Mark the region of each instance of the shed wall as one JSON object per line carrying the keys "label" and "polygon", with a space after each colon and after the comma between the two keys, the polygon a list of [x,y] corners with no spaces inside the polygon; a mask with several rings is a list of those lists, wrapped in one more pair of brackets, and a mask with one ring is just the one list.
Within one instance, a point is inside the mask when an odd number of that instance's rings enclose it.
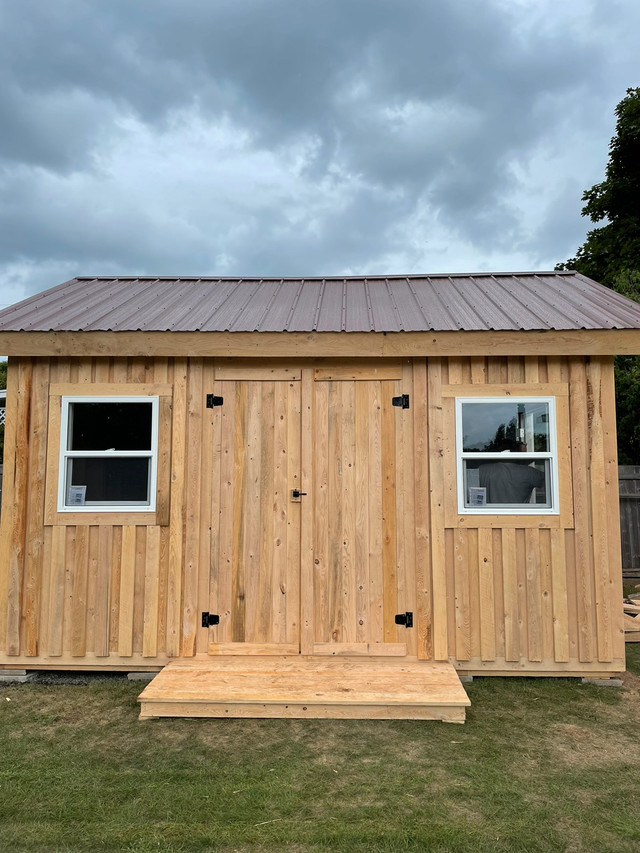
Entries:
{"label": "shed wall", "polygon": [[[624,665],[624,640],[620,607],[621,583],[612,360],[607,357],[454,357],[404,360],[401,387],[412,395],[406,419],[396,421],[394,458],[399,466],[395,555],[404,584],[412,586],[417,625],[408,642],[409,653],[423,659],[452,659],[461,670],[472,672],[569,673],[620,671]],[[9,362],[0,563],[0,665],[136,669],[162,666],[171,656],[208,654],[207,632],[199,630],[199,612],[207,608],[212,550],[208,519],[216,519],[216,495],[210,475],[217,450],[214,411],[204,408],[205,394],[214,386],[216,362],[206,358],[19,358]],[[171,401],[163,411],[160,477],[164,498],[154,518],[123,517],[67,520],[47,511],[57,457],[54,386],[78,386],[78,392],[91,393],[96,383],[171,388]],[[455,484],[451,403],[457,387],[466,395],[470,385],[499,394],[516,385],[535,395],[543,384],[556,389],[566,428],[559,428],[559,461],[564,484],[560,517],[460,518],[452,507]],[[312,418],[311,363],[302,361],[302,419]],[[305,614],[305,556],[309,551],[304,518],[313,512],[308,502],[302,511],[302,622]],[[301,466],[313,466],[313,455],[303,448]],[[305,415],[305,393],[311,401]]]}

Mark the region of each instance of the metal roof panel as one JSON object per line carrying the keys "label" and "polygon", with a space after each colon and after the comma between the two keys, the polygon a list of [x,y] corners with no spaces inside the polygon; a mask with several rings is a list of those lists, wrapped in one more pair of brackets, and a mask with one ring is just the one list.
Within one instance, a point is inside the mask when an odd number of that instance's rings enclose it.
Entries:
{"label": "metal roof panel", "polygon": [[292,332],[329,331],[359,332],[610,329],[640,329],[640,305],[572,271],[473,274],[308,278],[158,277],[78,277],[0,311],[0,331],[288,331]]}

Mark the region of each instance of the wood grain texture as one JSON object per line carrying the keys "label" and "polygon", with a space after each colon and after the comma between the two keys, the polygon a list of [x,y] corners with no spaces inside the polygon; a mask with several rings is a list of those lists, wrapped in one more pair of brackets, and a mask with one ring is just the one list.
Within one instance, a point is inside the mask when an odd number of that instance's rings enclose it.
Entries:
{"label": "wood grain texture", "polygon": [[448,637],[446,564],[445,543],[444,484],[443,464],[444,444],[442,408],[442,367],[440,359],[431,359],[428,364],[428,405],[431,512],[431,542],[433,606],[433,652],[435,660],[446,660],[449,654]]}
{"label": "wood grain texture", "polygon": [[[227,362],[218,379],[213,358],[84,357],[10,362],[6,442],[21,449],[5,466],[5,506],[25,506],[21,519],[4,512],[0,548],[8,566],[0,575],[0,662],[30,660],[32,665],[122,667],[166,661],[168,653],[233,655],[244,642],[247,657],[295,647],[325,657],[325,643],[342,659],[400,647],[425,660],[450,656],[466,667],[494,672],[616,672],[624,655],[620,587],[612,359],[607,358],[477,355],[405,362],[359,365],[298,360],[269,367]],[[497,389],[552,394],[556,397],[561,512],[555,521],[511,516],[462,517],[442,510],[456,498],[450,419],[456,393],[494,395]],[[144,387],[161,391],[159,485],[158,513],[70,514],[56,514],[60,398],[49,390],[83,389],[84,393],[124,385],[131,394]],[[417,624],[412,632],[394,625],[395,612],[413,610]],[[220,627],[200,629],[199,612],[208,609],[221,615]],[[203,409],[204,394],[213,392],[226,398],[223,408]],[[392,407],[387,400],[406,391],[412,396],[409,411]],[[307,498],[291,500],[291,488],[308,492]]]}
{"label": "wood grain texture", "polygon": [[285,334],[264,332],[128,332],[0,332],[0,350],[9,356],[98,356],[106,354],[113,356],[189,356],[238,358],[263,358],[266,351],[273,358],[352,357],[355,352],[361,357],[379,358],[469,356],[507,357],[516,352],[526,355],[587,355],[636,354],[640,349],[640,331],[635,329],[605,330],[528,331],[488,331],[400,332],[381,335],[368,332],[289,332]]}
{"label": "wood grain texture", "polygon": [[182,580],[183,557],[185,474],[187,407],[187,359],[176,359],[174,365],[172,442],[171,459],[171,491],[167,604],[166,650],[169,656],[179,656],[181,648]]}
{"label": "wood grain texture", "polygon": [[418,658],[430,661],[433,657],[433,636],[432,613],[430,526],[429,497],[429,467],[427,409],[427,384],[426,363],[424,359],[415,359],[413,363],[413,393],[414,399],[413,418],[415,520],[415,561],[417,605],[416,610],[417,629],[416,636]]}

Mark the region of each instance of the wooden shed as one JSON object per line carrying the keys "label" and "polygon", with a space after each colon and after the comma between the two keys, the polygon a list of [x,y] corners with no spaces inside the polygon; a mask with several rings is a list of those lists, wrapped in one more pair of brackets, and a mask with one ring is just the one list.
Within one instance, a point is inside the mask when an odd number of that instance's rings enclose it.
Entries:
{"label": "wooden shed", "polygon": [[0,551],[0,668],[162,671],[142,693],[142,716],[286,716],[463,719],[468,701],[458,674],[612,677],[624,669],[613,354],[640,352],[640,307],[574,272],[290,279],[168,278],[77,278],[0,312],[0,351],[9,355]]}

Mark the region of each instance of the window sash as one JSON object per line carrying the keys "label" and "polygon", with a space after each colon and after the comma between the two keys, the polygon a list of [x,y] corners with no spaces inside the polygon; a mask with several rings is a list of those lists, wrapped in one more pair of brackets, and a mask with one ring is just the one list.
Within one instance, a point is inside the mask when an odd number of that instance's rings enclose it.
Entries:
{"label": "window sash", "polygon": [[[61,400],[61,421],[58,489],[58,512],[67,513],[85,513],[125,511],[130,512],[156,512],[159,398],[155,396],[98,396],[82,395],[80,396],[63,396]],[[93,450],[81,451],[68,449],[70,428],[72,417],[72,407],[73,403],[145,403],[151,406],[151,448],[147,450]],[[81,505],[71,505],[67,502],[70,483],[70,461],[74,459],[97,459],[140,458],[149,460],[148,501],[91,501]]]}
{"label": "window sash", "polygon": [[[455,398],[455,441],[458,511],[459,515],[559,515],[559,502],[557,440],[557,423],[555,397],[529,396],[508,396],[485,397]],[[502,404],[506,402],[517,404],[521,403],[544,404],[548,405],[549,451],[541,452],[530,451],[518,452],[508,451],[494,452],[463,451],[463,427],[462,422],[463,406],[468,405],[493,403]],[[547,496],[547,504],[524,503],[520,504],[493,503],[480,506],[467,506],[467,473],[465,464],[466,460],[472,460],[489,462],[514,461],[523,462],[548,461]]]}

